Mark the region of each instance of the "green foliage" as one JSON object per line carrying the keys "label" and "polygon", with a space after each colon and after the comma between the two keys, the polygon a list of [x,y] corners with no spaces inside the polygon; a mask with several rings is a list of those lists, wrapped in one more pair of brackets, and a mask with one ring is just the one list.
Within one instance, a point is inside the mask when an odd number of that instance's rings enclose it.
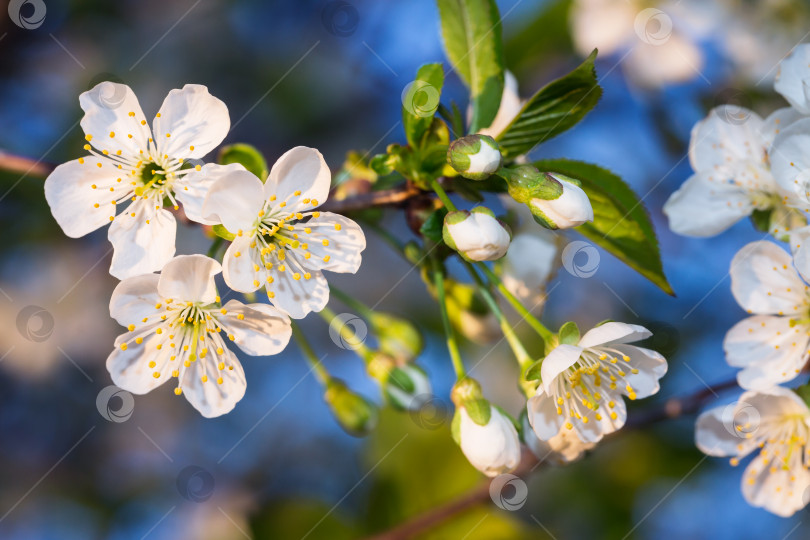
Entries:
{"label": "green foliage", "polygon": [[218,163],[223,164],[239,163],[264,182],[268,176],[269,170],[267,163],[264,157],[254,146],[243,143],[238,143],[222,147],[218,156]]}
{"label": "green foliage", "polygon": [[426,238],[436,243],[441,243],[443,240],[443,231],[444,219],[448,212],[445,207],[441,207],[432,213],[424,223],[420,229],[420,233]]}
{"label": "green foliage", "polygon": [[568,321],[559,329],[559,340],[561,344],[576,345],[580,339],[580,332],[576,323],[572,321]]}
{"label": "green foliage", "polygon": [[565,76],[546,85],[530,98],[512,122],[497,138],[504,159],[513,158],[528,152],[538,145],[573,127],[596,105],[602,95],[602,91],[597,82],[594,64],[597,52],[595,51],[577,68]]}
{"label": "green foliage", "polygon": [[212,226],[213,233],[227,241],[233,241],[236,235],[232,233],[225,228],[224,225],[216,224]]}
{"label": "green foliage", "polygon": [[419,69],[415,80],[409,87],[403,100],[402,115],[404,129],[409,145],[418,146],[421,142],[423,137],[430,127],[439,104],[444,78],[442,65],[438,63],[424,65]]}
{"label": "green foliage", "polygon": [[582,188],[588,196],[594,209],[594,221],[577,227],[579,232],[614,255],[648,279],[668,294],[674,293],[664,273],[658,242],[650,219],[642,203],[631,189],[616,175],[607,170],[595,165],[569,160],[557,159],[535,162],[535,166],[544,171],[561,173],[576,179],[582,182]]}
{"label": "green foliage", "polygon": [[491,404],[486,399],[472,399],[465,401],[463,405],[467,413],[472,421],[481,426],[484,426],[488,424],[491,418],[492,408]]}
{"label": "green foliage", "polygon": [[469,129],[472,133],[489,126],[497,114],[504,86],[504,69],[502,31],[497,6],[494,0],[437,0],[440,13],[442,34],[447,55],[454,69],[470,88],[473,113]]}
{"label": "green foliage", "polygon": [[504,37],[504,55],[509,61],[510,69],[518,75],[523,72],[534,72],[538,66],[548,65],[559,58],[568,58],[574,55],[569,29],[569,14],[573,0],[550,0],[542,4],[536,11],[536,15],[532,17],[530,12],[525,15],[531,20],[522,20],[519,28]]}
{"label": "green foliage", "polygon": [[524,379],[528,381],[542,381],[541,370],[544,357],[535,362],[525,371],[524,375]]}

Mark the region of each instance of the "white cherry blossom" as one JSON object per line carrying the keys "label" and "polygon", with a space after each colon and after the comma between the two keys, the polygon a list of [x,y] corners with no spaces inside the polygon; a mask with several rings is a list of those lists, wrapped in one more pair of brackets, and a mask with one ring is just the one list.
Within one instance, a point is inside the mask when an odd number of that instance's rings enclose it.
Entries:
{"label": "white cherry blossom", "polygon": [[759,241],[748,244],[737,253],[732,261],[730,271],[732,292],[738,304],[752,316],[743,320],[730,329],[725,338],[724,345],[727,362],[732,366],[742,368],[738,375],[738,383],[745,389],[758,389],[765,388],[794,379],[807,361],[810,344],[810,294],[800,271],[805,272],[810,268],[796,268],[787,252],[772,242]]}
{"label": "white cherry blossom", "polygon": [[145,274],[125,279],[115,288],[110,301],[110,315],[129,330],[115,340],[116,348],[107,359],[107,368],[115,385],[135,394],[145,394],[172,379],[176,379],[175,394],[182,395],[205,417],[215,417],[229,412],[244,395],[246,384],[243,368],[236,356],[226,345],[231,340],[248,355],[261,356],[277,354],[285,348],[291,336],[290,320],[287,315],[266,304],[245,304],[232,299],[222,306],[213,279],[221,270],[219,262],[202,255],[180,255],[168,262],[160,274]]}
{"label": "white cherry blossom", "polygon": [[85,113],[80,123],[88,141],[84,148],[92,154],[58,166],[45,181],[45,195],[55,219],[68,237],[81,237],[109,223],[108,237],[114,248],[110,273],[119,279],[159,270],[175,253],[176,222],[172,213],[163,207],[166,199],[177,209],[182,202],[187,218],[208,224],[198,212],[209,185],[222,173],[242,168],[238,165],[225,166],[207,165],[206,174],[201,174],[200,167],[186,168],[188,160],[202,158],[217,146],[228,133],[230,122],[227,108],[223,102],[209,94],[205,86],[189,84],[168,94],[150,128],[135,95],[127,85],[110,82],[102,82],[80,96],[80,104]]}
{"label": "white cherry blossom", "polygon": [[707,455],[731,457],[731,464],[735,466],[749,454],[756,455],[746,468],[742,478],[741,487],[743,495],[748,503],[783,517],[789,517],[806,505],[810,494],[810,448],[807,443],[810,432],[810,411],[804,401],[791,390],[780,387],[745,392],[736,403],[726,406],[720,406],[703,413],[697,420],[695,437],[698,448]]}
{"label": "white cherry blossom", "polygon": [[670,197],[664,207],[664,213],[668,216],[670,227],[676,233],[689,236],[706,237],[721,233],[756,210],[771,211],[769,231],[782,238],[791,230],[801,227],[807,223],[803,213],[807,205],[789,191],[777,184],[771,171],[771,144],[790,115],[790,111],[780,110],[764,120],[755,113],[744,108],[725,105],[713,109],[705,119],[695,125],[692,131],[689,152],[690,162],[695,173]]}
{"label": "white cherry blossom", "polygon": [[341,215],[315,210],[329,195],[331,177],[329,169],[318,150],[297,146],[284,154],[274,165],[265,183],[248,171],[238,171],[228,174],[213,185],[203,205],[203,216],[221,224],[236,236],[223,257],[223,276],[230,288],[242,292],[252,292],[264,287],[271,302],[294,318],[302,318],[312,311],[321,311],[328,301],[329,289],[323,270],[353,274],[358,270],[366,243],[362,229],[352,220]]}
{"label": "white cherry blossom", "polygon": [[626,410],[623,395],[633,399],[648,397],[658,391],[660,378],[667,372],[667,362],[658,352],[627,344],[650,337],[651,333],[641,326],[616,322],[607,322],[588,331],[576,345],[562,344],[553,349],[544,359],[541,369],[542,382],[527,404],[528,419],[538,438],[548,442],[563,430],[572,431],[582,442],[596,443],[605,435],[620,429],[626,421]]}

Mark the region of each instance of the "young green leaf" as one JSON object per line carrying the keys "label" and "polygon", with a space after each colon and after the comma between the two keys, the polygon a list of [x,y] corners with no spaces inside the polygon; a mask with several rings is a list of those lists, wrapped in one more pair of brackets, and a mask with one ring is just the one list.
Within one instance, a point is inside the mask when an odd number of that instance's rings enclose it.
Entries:
{"label": "young green leaf", "polygon": [[269,170],[265,158],[256,148],[251,145],[243,143],[238,143],[223,147],[220,151],[218,157],[218,164],[224,164],[239,163],[264,182],[268,175]]}
{"label": "young green leaf", "polygon": [[413,146],[417,146],[425,133],[430,127],[435,113],[439,106],[444,77],[442,65],[436,63],[420,66],[416,78],[408,87],[403,100],[402,115],[404,129],[408,143]]}
{"label": "young green leaf", "polygon": [[559,339],[561,344],[576,345],[580,339],[580,333],[577,324],[572,321],[568,321],[559,329]]}
{"label": "young green leaf", "polygon": [[664,273],[658,242],[651,222],[643,205],[631,188],[616,175],[598,166],[581,162],[559,159],[539,161],[533,164],[541,171],[561,173],[581,181],[583,189],[590,199],[594,212],[594,221],[577,227],[577,231],[605,249],[650,280],[668,294],[674,294],[672,289]]}
{"label": "young green leaf", "polygon": [[489,126],[497,114],[504,86],[504,70],[502,33],[498,9],[494,0],[437,0],[440,13],[442,33],[445,48],[448,58],[454,69],[470,88],[473,113],[469,128],[471,134]]}
{"label": "young green leaf", "polygon": [[597,82],[594,64],[597,52],[595,51],[578,67],[567,75],[548,84],[539,90],[523,107],[519,113],[497,138],[502,154],[506,158],[513,158],[527,153],[539,144],[550,139],[574,126],[595,106],[602,95],[602,91]]}

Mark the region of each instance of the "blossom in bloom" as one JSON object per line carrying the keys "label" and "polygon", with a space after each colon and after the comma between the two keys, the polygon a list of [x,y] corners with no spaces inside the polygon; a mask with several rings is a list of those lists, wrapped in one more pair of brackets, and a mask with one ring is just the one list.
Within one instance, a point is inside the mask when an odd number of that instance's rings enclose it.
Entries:
{"label": "blossom in bloom", "polygon": [[668,216],[670,227],[676,233],[689,236],[706,237],[721,233],[743,218],[757,211],[771,212],[768,225],[771,233],[781,237],[791,230],[804,226],[807,222],[801,210],[807,206],[791,192],[777,184],[769,164],[779,153],[770,151],[772,142],[792,114],[782,108],[764,120],[753,112],[743,108],[725,105],[714,109],[692,129],[689,154],[691,165],[695,172],[669,199],[664,207],[664,213]]}
{"label": "blossom in bloom", "polygon": [[738,374],[738,383],[745,389],[761,389],[794,379],[806,362],[810,345],[810,295],[803,278],[810,268],[795,268],[788,253],[772,242],[758,241],[746,245],[733,258],[730,270],[732,292],[739,305],[752,315],[732,327],[725,337],[724,345],[727,361],[731,366],[743,368]]}
{"label": "blossom in bloom", "polygon": [[156,116],[150,129],[136,97],[128,86],[111,82],[102,82],[80,96],[80,104],[85,114],[80,122],[88,143],[84,147],[92,154],[58,166],[45,181],[45,196],[56,220],[67,236],[80,237],[109,223],[108,237],[114,248],[110,273],[119,279],[159,270],[175,253],[176,222],[172,213],[164,208],[164,201],[169,200],[176,210],[182,202],[187,218],[206,224],[199,211],[208,187],[222,173],[242,167],[238,165],[226,166],[208,165],[203,175],[200,166],[186,168],[187,160],[202,158],[217,146],[229,132],[230,122],[227,108],[223,102],[209,94],[205,86],[190,84],[169,93]]}
{"label": "blossom in bloom", "polygon": [[546,462],[556,465],[564,465],[581,459],[587,451],[595,447],[595,443],[582,442],[577,436],[566,430],[562,430],[556,435],[547,441],[539,439],[529,423],[528,416],[524,414],[522,418],[522,433],[524,442],[539,461]]}
{"label": "blossom in bloom", "polygon": [[695,442],[701,451],[710,456],[731,456],[731,463],[735,466],[749,454],[757,453],[743,474],[741,489],[747,503],[783,517],[789,517],[807,504],[810,487],[810,448],[807,443],[810,432],[810,410],[802,399],[792,391],[778,386],[767,389],[745,392],[736,403],[711,409],[699,416],[696,425]]}
{"label": "blossom in bloom", "polygon": [[203,216],[221,224],[236,236],[223,257],[223,274],[227,285],[238,292],[253,292],[264,286],[271,302],[294,318],[302,318],[312,311],[321,311],[328,301],[329,288],[322,271],[353,273],[358,270],[366,243],[362,229],[352,220],[340,215],[316,210],[328,197],[331,180],[329,168],[318,150],[297,146],[285,153],[274,165],[265,183],[248,171],[235,171],[219,179],[211,188],[203,206]]}
{"label": "blossom in bloom", "polygon": [[490,261],[499,259],[506,254],[510,244],[511,233],[506,225],[496,218],[495,214],[486,207],[478,206],[469,211],[459,211],[449,212],[445,217],[443,227],[443,239],[446,244],[468,260],[473,261]]}
{"label": "blossom in bloom", "polygon": [[176,394],[183,395],[204,417],[214,417],[229,412],[244,395],[246,384],[244,372],[235,354],[227,347],[227,341],[231,341],[248,354],[256,356],[274,355],[285,348],[291,336],[290,320],[286,314],[266,304],[245,304],[232,299],[222,306],[213,279],[221,270],[219,262],[202,255],[180,255],[168,262],[160,274],[145,274],[125,279],[115,288],[110,301],[110,315],[129,330],[115,340],[116,348],[107,359],[107,368],[115,385],[135,394],[145,394],[173,378],[177,379]]}
{"label": "blossom in bloom", "polygon": [[774,89],[779,93],[799,112],[804,115],[810,115],[810,44],[804,43],[796,46],[787,57],[781,61],[774,85]]}
{"label": "blossom in bloom", "polygon": [[607,322],[588,331],[576,344],[560,344],[544,358],[541,369],[542,382],[534,396],[529,399],[527,407],[529,421],[536,435],[543,441],[549,441],[563,430],[572,431],[583,442],[596,443],[605,435],[620,429],[626,421],[626,410],[622,395],[634,399],[648,397],[659,390],[658,380],[667,372],[667,362],[658,352],[628,344],[648,337],[652,334],[641,326],[616,322]]}
{"label": "blossom in bloom", "polygon": [[532,198],[530,202],[530,209],[535,216],[539,217],[552,229],[561,229],[579,226],[594,219],[593,209],[587,194],[577,184],[558,174],[548,173],[552,178],[560,183],[562,187],[562,194],[553,199],[546,199],[538,197]]}
{"label": "blossom in bloom", "polygon": [[474,134],[463,137],[452,142],[448,148],[447,157],[448,163],[463,177],[474,180],[484,180],[499,169],[502,162],[502,158],[498,144],[491,136]]}

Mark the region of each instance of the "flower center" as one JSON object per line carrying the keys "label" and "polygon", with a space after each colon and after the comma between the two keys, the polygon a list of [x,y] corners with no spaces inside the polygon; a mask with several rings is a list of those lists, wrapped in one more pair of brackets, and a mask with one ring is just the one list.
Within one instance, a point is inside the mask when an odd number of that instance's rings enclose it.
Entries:
{"label": "flower center", "polygon": [[153,161],[149,161],[142,166],[139,172],[136,173],[136,182],[140,181],[140,185],[136,186],[134,190],[136,196],[148,198],[154,194],[161,194],[169,188],[167,184],[168,181],[166,173],[161,166]]}

